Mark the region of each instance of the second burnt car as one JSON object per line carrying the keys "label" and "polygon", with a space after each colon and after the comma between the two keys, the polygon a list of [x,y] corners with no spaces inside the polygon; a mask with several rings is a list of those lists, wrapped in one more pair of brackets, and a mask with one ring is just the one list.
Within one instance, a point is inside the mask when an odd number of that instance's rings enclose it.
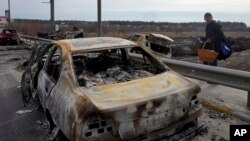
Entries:
{"label": "second burnt car", "polygon": [[49,33],[43,32],[39,32],[37,33],[37,37],[42,38],[56,40],[69,39],[84,38],[85,35],[84,34],[83,29],[76,27],[72,27],[74,28],[70,31],[66,31],[66,32],[62,30],[60,30],[53,32]]}
{"label": "second burnt car", "polygon": [[136,34],[129,37],[128,39],[140,45],[141,46],[148,48],[149,50],[153,52],[153,54],[157,56],[157,57],[170,58],[172,57],[172,51],[173,49],[172,44],[174,41],[174,40],[167,36],[161,34],[151,33],[149,34]]}
{"label": "second burnt car", "polygon": [[[47,117],[51,129],[56,128],[60,129],[65,136],[70,140],[74,141],[85,140],[158,140],[174,134],[190,125],[197,124],[197,119],[200,115],[202,111],[202,107],[198,101],[197,95],[200,91],[200,87],[187,79],[168,68],[164,63],[159,60],[148,50],[128,40],[117,38],[103,37],[97,38],[90,38],[66,40],[56,41],[41,49],[41,47],[36,49],[28,64],[22,80],[22,85],[24,101],[27,103],[33,98],[38,97]],[[132,48],[137,52],[137,54],[129,53]]]}

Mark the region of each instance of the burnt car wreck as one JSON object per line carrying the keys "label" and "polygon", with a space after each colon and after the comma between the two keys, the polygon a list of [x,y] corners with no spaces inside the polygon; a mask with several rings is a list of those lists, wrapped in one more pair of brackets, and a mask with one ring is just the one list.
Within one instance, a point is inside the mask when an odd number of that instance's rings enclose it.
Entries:
{"label": "burnt car wreck", "polygon": [[158,57],[172,58],[172,51],[173,49],[172,44],[174,41],[174,40],[167,36],[161,34],[151,33],[149,34],[136,34],[129,37],[128,39],[140,45],[140,46],[148,48],[151,52]]}
{"label": "burnt car wreck", "polygon": [[[123,39],[107,37],[91,38],[56,41],[46,47],[40,47],[35,49],[27,65],[26,70],[22,78],[23,101],[26,105],[35,100],[39,100],[44,110],[51,129],[59,128],[68,139],[73,141],[77,140],[158,140],[174,134],[181,130],[190,124],[197,124],[197,118],[201,115],[202,107],[198,101],[197,95],[200,91],[200,87],[192,82],[181,76],[170,69],[147,49],[127,40]],[[133,49],[136,53],[130,53]]]}
{"label": "burnt car wreck", "polygon": [[11,45],[20,44],[21,42],[20,43],[20,38],[18,33],[15,29],[11,29],[7,28],[3,29],[0,28],[0,45]]}
{"label": "burnt car wreck", "polygon": [[72,31],[68,31],[64,32],[65,31],[59,30],[54,32],[48,33],[42,32],[38,32],[37,35],[38,38],[42,38],[56,40],[69,39],[84,38],[84,34],[83,29],[77,28],[78,27],[73,27]]}

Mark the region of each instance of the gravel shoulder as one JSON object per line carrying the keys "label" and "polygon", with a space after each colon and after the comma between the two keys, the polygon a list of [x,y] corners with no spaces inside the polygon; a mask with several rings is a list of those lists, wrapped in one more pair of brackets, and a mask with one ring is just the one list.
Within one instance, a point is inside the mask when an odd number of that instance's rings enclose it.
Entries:
{"label": "gravel shoulder", "polygon": [[[235,110],[247,114],[245,115],[250,115],[250,111],[246,109],[247,99],[247,92],[241,90],[228,87],[220,85],[209,84],[203,81],[193,80],[196,83],[201,86],[202,90],[198,98],[204,99],[208,101],[212,101],[214,103],[228,107]],[[229,130],[230,125],[242,125],[246,124],[250,125],[250,123],[228,115],[204,108],[204,113],[199,119],[200,122],[204,122],[208,127],[208,132],[193,139],[195,141],[210,141],[208,140],[216,141],[220,141],[229,140]],[[219,67],[223,67],[231,69],[246,71],[250,71],[250,50],[245,50],[240,52],[234,52],[225,62],[224,60],[219,62]],[[181,57],[177,59],[179,60],[186,61],[190,62],[199,63],[198,57]]]}

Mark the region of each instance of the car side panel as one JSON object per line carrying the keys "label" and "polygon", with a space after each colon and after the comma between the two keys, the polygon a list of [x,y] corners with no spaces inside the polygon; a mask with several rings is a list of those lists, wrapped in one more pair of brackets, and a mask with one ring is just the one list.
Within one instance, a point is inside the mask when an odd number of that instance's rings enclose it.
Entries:
{"label": "car side panel", "polygon": [[41,70],[38,76],[38,95],[41,103],[44,108],[45,108],[45,104],[46,100],[54,86],[55,86],[55,83],[52,81],[51,80],[44,70]]}
{"label": "car side panel", "polygon": [[[63,48],[62,49],[62,66],[59,78],[57,82],[54,86],[50,85],[49,87],[53,87],[50,92],[50,93],[46,95],[46,99],[43,98],[44,109],[49,110],[55,125],[60,128],[60,129],[64,134],[67,137],[71,140],[76,140],[81,138],[81,136],[79,136],[81,132],[82,128],[81,121],[82,123],[82,118],[79,118],[79,108],[81,104],[84,104],[84,102],[78,99],[85,96],[81,95],[79,97],[80,91],[77,91],[77,87],[74,83],[74,80],[71,75],[72,73],[72,67],[70,61],[71,57],[68,51]],[[39,74],[39,86],[38,84],[39,93],[46,93],[45,88],[48,82],[49,84],[49,79],[45,72],[44,71]]]}
{"label": "car side panel", "polygon": [[72,98],[70,98],[70,94],[72,94],[67,85],[59,79],[58,83],[55,86],[52,90],[47,99],[45,103],[46,103],[46,109],[48,109],[53,118],[54,122],[58,128],[59,127],[62,131],[63,130],[66,135],[67,136],[68,136],[69,128],[70,127],[68,123],[69,116],[70,106],[72,102],[70,102]]}

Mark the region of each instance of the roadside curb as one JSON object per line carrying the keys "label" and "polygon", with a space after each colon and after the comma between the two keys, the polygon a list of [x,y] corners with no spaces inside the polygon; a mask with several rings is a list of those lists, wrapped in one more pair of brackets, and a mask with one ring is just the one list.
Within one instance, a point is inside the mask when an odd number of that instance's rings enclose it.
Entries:
{"label": "roadside curb", "polygon": [[223,105],[223,106],[219,104],[213,103],[215,102],[208,101],[204,99],[200,99],[200,103],[204,106],[208,108],[216,111],[219,112],[232,116],[233,116],[239,119],[243,120],[247,122],[250,122],[250,116],[248,114],[241,112],[235,110],[231,108],[229,108]]}

